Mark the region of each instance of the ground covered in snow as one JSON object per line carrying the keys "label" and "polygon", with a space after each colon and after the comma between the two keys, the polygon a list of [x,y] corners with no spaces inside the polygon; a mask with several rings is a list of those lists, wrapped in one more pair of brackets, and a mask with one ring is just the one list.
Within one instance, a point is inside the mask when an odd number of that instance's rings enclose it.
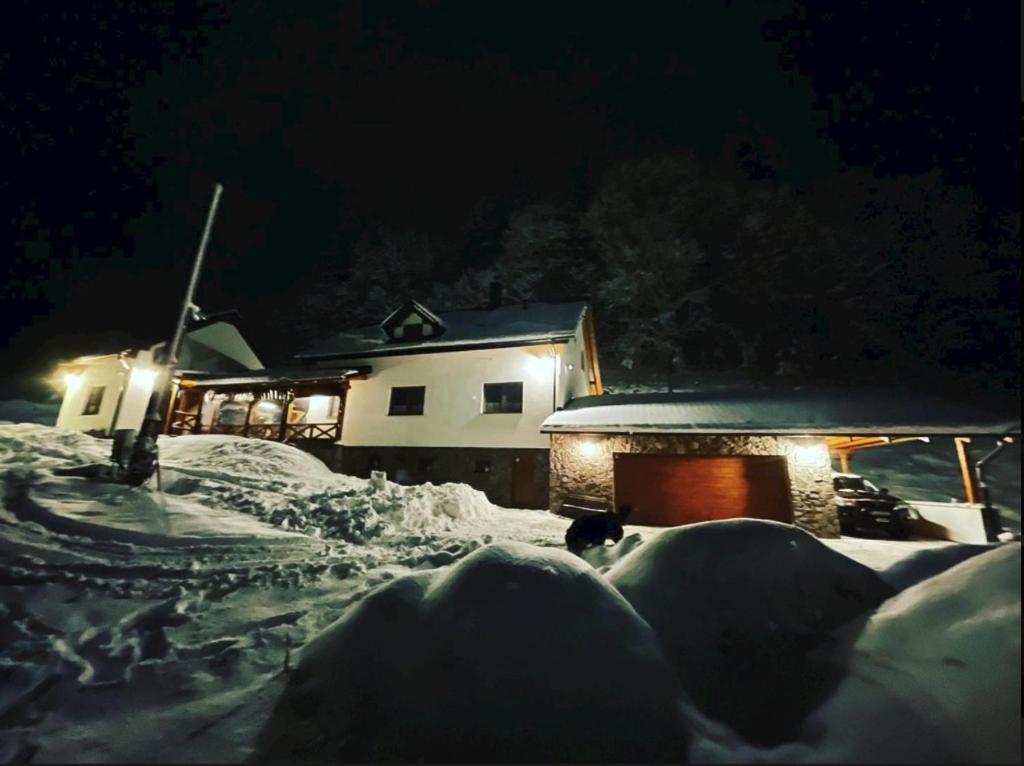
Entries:
{"label": "ground covered in snow", "polygon": [[52,468],[105,460],[111,443],[41,425],[0,423],[0,469],[5,483],[0,535],[0,758],[6,761],[235,761],[247,758],[278,760],[757,761],[1020,760],[1020,545],[966,546],[844,539],[825,544],[798,530],[769,522],[719,522],[666,531],[629,527],[620,544],[575,557],[563,550],[567,521],[542,512],[496,508],[466,485],[407,486],[335,475],[313,457],[285,445],[217,435],[161,440],[161,484],[134,489],[53,475]]}

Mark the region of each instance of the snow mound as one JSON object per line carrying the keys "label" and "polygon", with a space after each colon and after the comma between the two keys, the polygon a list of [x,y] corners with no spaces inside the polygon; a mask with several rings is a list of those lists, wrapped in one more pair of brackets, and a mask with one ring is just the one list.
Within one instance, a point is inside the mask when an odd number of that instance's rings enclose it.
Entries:
{"label": "snow mound", "polygon": [[934,549],[920,550],[896,562],[880,572],[881,578],[898,591],[902,591],[977,555],[993,550],[991,545],[955,545]]}
{"label": "snow mound", "polygon": [[699,523],[667,531],[623,558],[608,571],[608,578],[656,632],[686,691],[703,714],[726,723],[752,742],[769,745],[797,737],[802,720],[834,686],[839,676],[827,661],[816,659],[813,653],[828,645],[832,631],[860,614],[870,611],[895,592],[872,570],[836,552],[806,532],[786,524],[752,518]]}
{"label": "snow mound", "polygon": [[515,542],[482,547],[448,570],[403,577],[372,593],[302,650],[299,663],[259,740],[258,760],[296,760],[528,762],[684,760],[688,741],[676,708],[680,690],[650,628],[614,590],[582,560],[567,553]]}
{"label": "snow mound", "polygon": [[55,422],[61,405],[57,402],[49,403],[41,403],[18,399],[0,401],[0,422],[27,423],[32,423],[52,426]]}
{"label": "snow mound", "polygon": [[160,437],[159,448],[161,464],[173,467],[199,469],[224,475],[243,475],[250,479],[277,480],[283,476],[295,479],[322,479],[332,475],[330,469],[319,459],[290,445],[272,441],[245,438],[236,436],[212,435],[188,435],[173,437]]}
{"label": "snow mound", "polygon": [[0,424],[0,465],[31,465],[46,468],[71,462],[80,463],[107,462],[110,452],[110,443],[81,433],[38,424],[26,423],[6,424]]}
{"label": "snow mound", "polygon": [[831,699],[807,721],[804,738],[813,749],[812,759],[818,762],[918,762],[979,763],[1020,762],[1021,747],[1020,666],[1021,636],[1021,544],[1009,544],[972,558],[906,590],[886,603],[868,620],[853,647],[848,674]]}

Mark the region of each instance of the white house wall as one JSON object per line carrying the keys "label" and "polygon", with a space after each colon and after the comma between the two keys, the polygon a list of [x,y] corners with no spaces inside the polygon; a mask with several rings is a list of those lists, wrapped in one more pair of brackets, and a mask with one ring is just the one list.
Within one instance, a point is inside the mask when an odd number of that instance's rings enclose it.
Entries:
{"label": "white house wall", "polygon": [[[66,389],[56,423],[58,427],[78,431],[111,433],[116,428],[140,429],[157,374],[149,352],[143,351],[135,358],[120,359],[115,356],[105,357],[86,363],[77,376],[78,383]],[[91,389],[98,386],[105,388],[99,411],[93,415],[82,415]]]}
{"label": "white house wall", "polygon": [[[474,350],[374,358],[358,361],[373,368],[367,379],[353,381],[347,397],[342,432],[342,444],[349,446],[474,447],[548,448],[550,438],[539,431],[541,423],[557,406],[561,406],[567,385],[564,369],[568,344]],[[523,382],[523,413],[482,413],[483,383]],[[424,415],[388,416],[388,411],[392,386],[421,386],[425,387]],[[557,376],[561,391],[555,388]]]}
{"label": "white house wall", "polygon": [[[56,422],[57,427],[80,431],[109,431],[113,418],[122,385],[127,378],[127,365],[122,363],[115,355],[92,361],[72,378],[75,382],[69,385],[65,382],[65,391]],[[91,415],[82,414],[87,402],[90,390],[100,385],[105,388],[98,413]]]}

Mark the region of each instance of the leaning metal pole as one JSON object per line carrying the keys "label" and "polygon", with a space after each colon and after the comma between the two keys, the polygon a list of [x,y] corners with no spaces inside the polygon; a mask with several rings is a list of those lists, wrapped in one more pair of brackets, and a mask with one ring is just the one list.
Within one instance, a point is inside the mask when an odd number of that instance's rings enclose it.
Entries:
{"label": "leaning metal pole", "polygon": [[171,342],[162,349],[158,363],[165,370],[158,376],[149,400],[144,421],[134,445],[125,478],[126,483],[136,486],[140,485],[151,477],[157,465],[157,439],[163,428],[164,418],[170,403],[170,393],[173,375],[178,362],[185,330],[189,316],[194,306],[193,298],[223,187],[218,182],[214,187],[212,199],[175,330]]}

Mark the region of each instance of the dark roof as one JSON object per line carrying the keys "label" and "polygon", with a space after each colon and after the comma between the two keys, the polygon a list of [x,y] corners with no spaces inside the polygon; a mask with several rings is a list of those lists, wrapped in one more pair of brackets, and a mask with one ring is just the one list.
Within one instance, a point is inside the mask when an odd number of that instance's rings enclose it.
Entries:
{"label": "dark roof", "polygon": [[587,307],[587,302],[576,301],[561,303],[521,303],[490,309],[471,309],[440,312],[438,316],[447,328],[442,336],[424,338],[409,342],[390,341],[377,324],[347,330],[313,344],[295,357],[299,359],[334,358],[347,359],[465,349],[537,344],[549,342],[564,342],[572,337]]}
{"label": "dark roof", "polygon": [[620,394],[582,397],[573,400],[563,409],[551,414],[542,425],[542,432],[645,433],[827,434],[832,435],[1020,435],[1020,413],[992,412],[967,402],[891,389],[843,388],[822,388],[742,389],[653,394]]}

